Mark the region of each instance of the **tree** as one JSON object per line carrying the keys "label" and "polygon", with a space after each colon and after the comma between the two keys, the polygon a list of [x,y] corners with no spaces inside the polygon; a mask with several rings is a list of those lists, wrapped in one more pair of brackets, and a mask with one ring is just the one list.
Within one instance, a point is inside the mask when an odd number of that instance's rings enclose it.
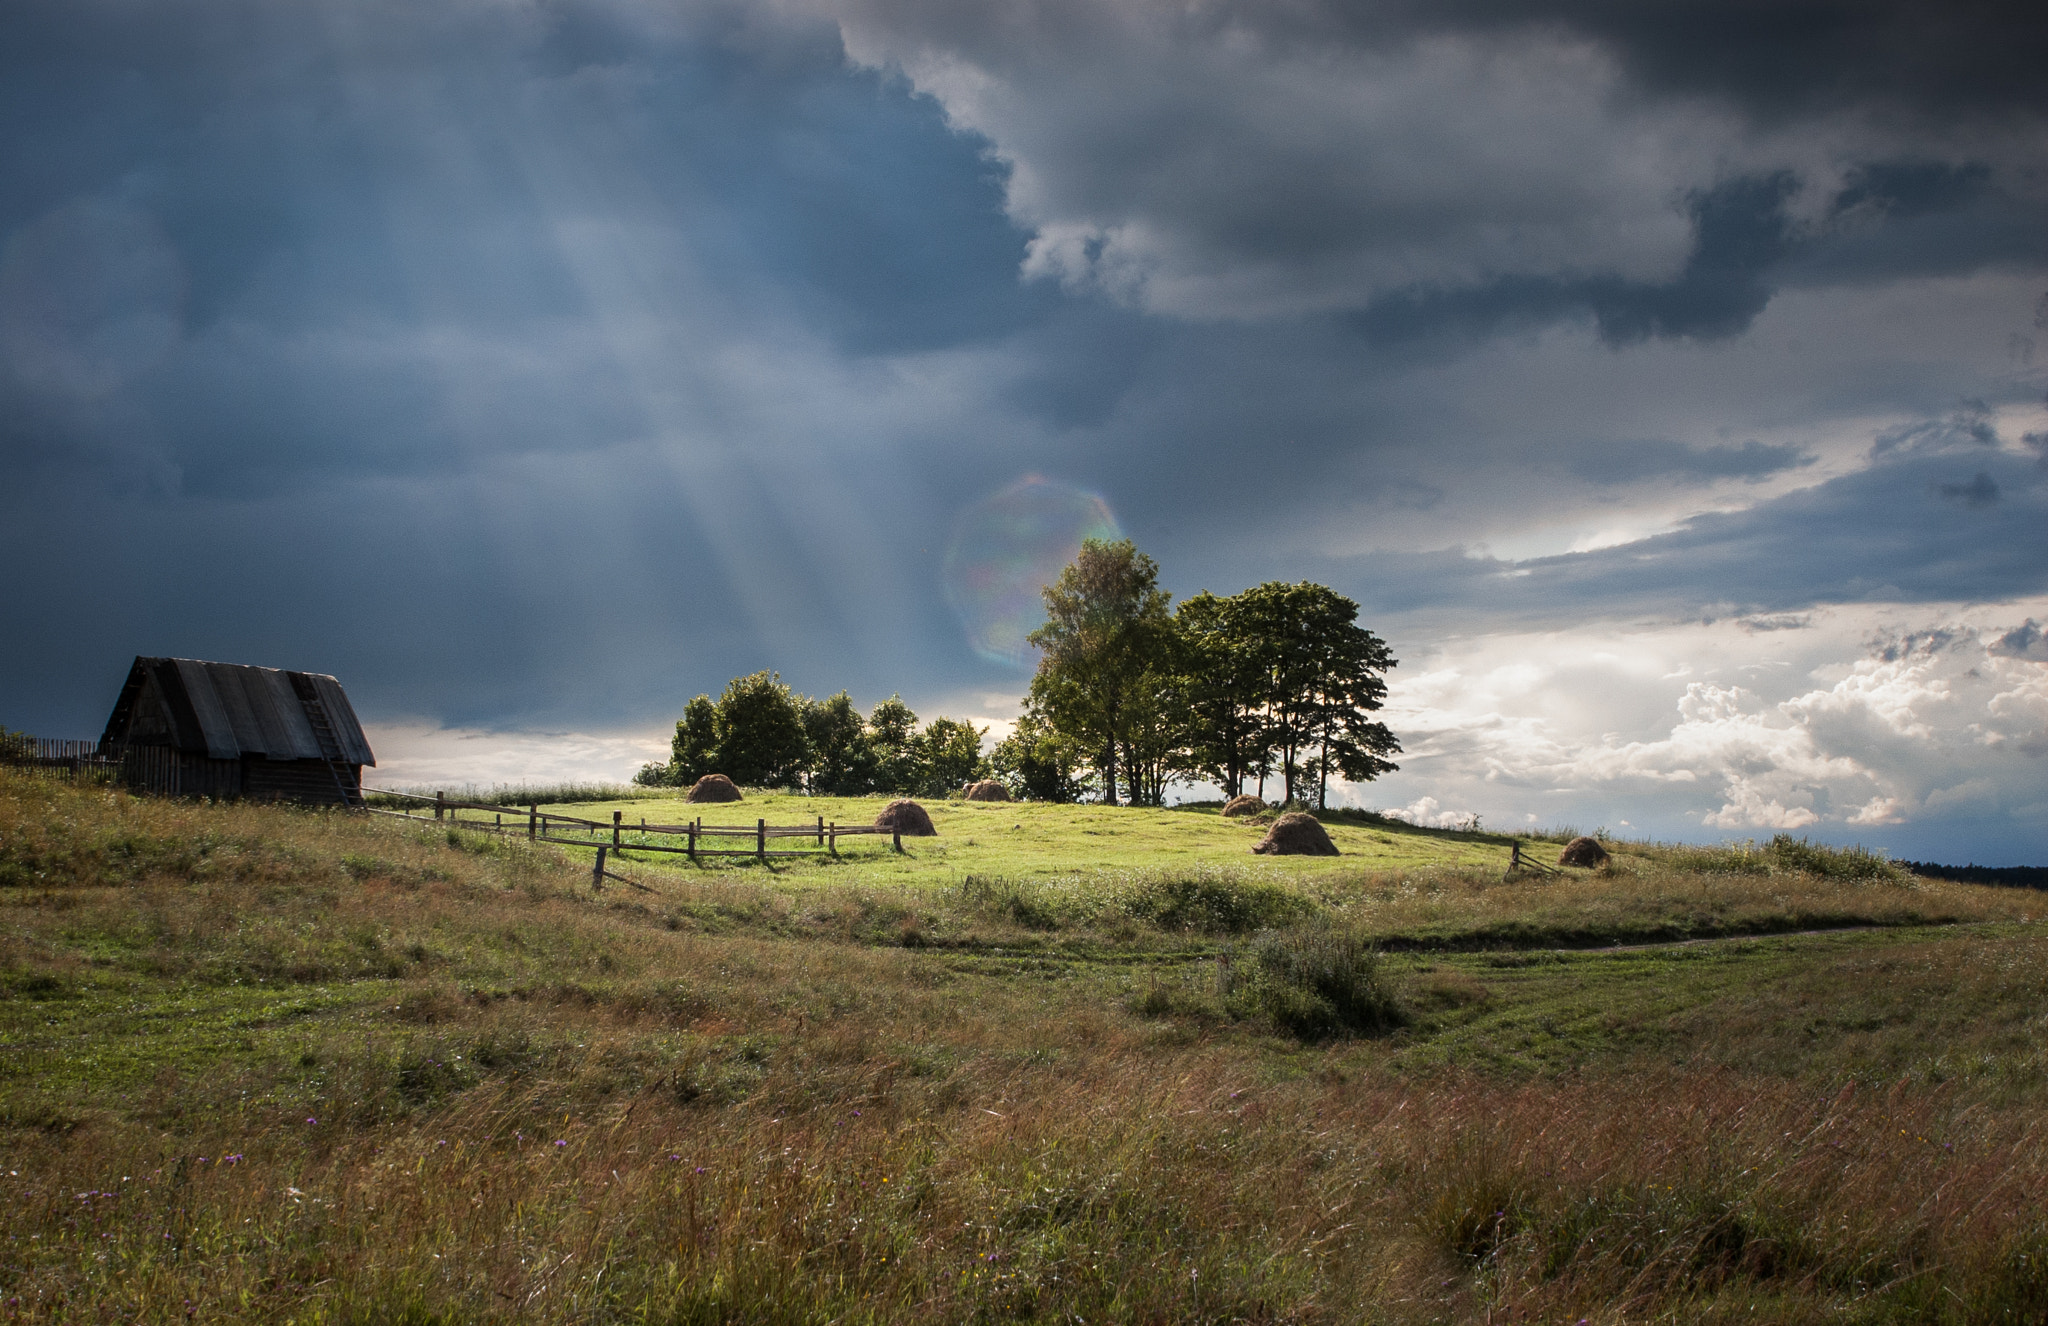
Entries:
{"label": "tree", "polygon": [[1043,654],[1032,684],[1031,700],[1055,732],[1080,744],[1101,771],[1105,803],[1118,803],[1119,758],[1147,713],[1148,690],[1158,689],[1157,669],[1171,628],[1167,610],[1169,596],[1157,586],[1157,565],[1129,542],[1089,539],[1077,557],[1043,593],[1048,620],[1027,638]]}
{"label": "tree", "polygon": [[1269,674],[1242,595],[1223,599],[1204,591],[1181,602],[1174,617],[1181,658],[1179,668],[1190,758],[1195,773],[1216,783],[1231,797],[1241,794],[1246,776],[1265,773],[1273,743],[1265,715]]}
{"label": "tree", "polygon": [[806,781],[812,795],[863,795],[875,789],[878,760],[868,736],[864,720],[843,690],[825,701],[815,701],[806,697],[799,702],[809,753]]}
{"label": "tree", "polygon": [[1399,768],[1387,756],[1401,752],[1400,744],[1386,725],[1368,717],[1384,703],[1386,688],[1382,673],[1396,664],[1387,645],[1371,633],[1348,623],[1335,636],[1326,655],[1327,666],[1316,685],[1317,704],[1311,719],[1319,752],[1309,765],[1317,781],[1317,809],[1327,809],[1327,782],[1332,771],[1351,781],[1368,781]]}
{"label": "tree", "polygon": [[987,758],[995,777],[1004,783],[1016,798],[1059,803],[1074,803],[1089,791],[1092,780],[1080,772],[1086,760],[1071,742],[1058,736],[1035,708],[1027,706],[1011,735],[994,745]]}
{"label": "tree", "polygon": [[1177,779],[1195,776],[1197,771],[1191,741],[1192,727],[1188,699],[1189,688],[1179,636],[1169,623],[1158,644],[1158,652],[1135,689],[1120,749],[1129,802],[1134,805],[1163,805],[1166,785]]}
{"label": "tree", "polygon": [[920,753],[915,743],[917,716],[897,695],[876,704],[871,711],[866,738],[876,761],[875,788],[885,792],[911,792],[917,790],[920,773]]}
{"label": "tree", "polygon": [[708,695],[701,694],[690,701],[676,727],[666,781],[679,786],[688,786],[707,773],[719,772],[717,759],[716,706]]}
{"label": "tree", "polygon": [[1319,806],[1325,800],[1329,773],[1334,768],[1344,776],[1366,780],[1397,767],[1383,758],[1400,750],[1391,732],[1368,716],[1382,704],[1386,690],[1381,674],[1396,664],[1385,642],[1355,623],[1359,605],[1327,587],[1311,583],[1266,582],[1237,595],[1238,630],[1251,642],[1249,653],[1263,686],[1263,718],[1270,750],[1278,756],[1286,801],[1296,800],[1297,784],[1308,774],[1315,775]]}
{"label": "tree", "polygon": [[921,767],[920,787],[923,796],[942,797],[979,778],[988,767],[981,753],[981,742],[987,731],[966,723],[942,716],[932,721],[915,740]]}
{"label": "tree", "polygon": [[731,680],[717,704],[714,722],[715,752],[720,771],[738,784],[765,787],[787,787],[797,785],[806,766],[809,751],[800,705],[775,673],[764,671]]}

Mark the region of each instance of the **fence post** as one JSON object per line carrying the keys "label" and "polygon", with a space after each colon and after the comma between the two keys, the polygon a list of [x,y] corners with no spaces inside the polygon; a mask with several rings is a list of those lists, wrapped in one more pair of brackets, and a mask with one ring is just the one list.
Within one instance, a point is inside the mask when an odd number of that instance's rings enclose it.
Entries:
{"label": "fence post", "polygon": [[600,845],[594,863],[592,881],[593,891],[601,891],[603,886],[604,866],[608,848]]}
{"label": "fence post", "polygon": [[825,837],[825,823],[823,815],[817,816],[817,837],[818,845],[824,845]]}
{"label": "fence post", "polygon": [[539,827],[539,819],[537,803],[532,803],[529,808],[529,838],[534,839],[538,837]]}
{"label": "fence post", "polygon": [[443,820],[445,805],[445,792],[437,790],[435,801],[435,818],[438,823]]}
{"label": "fence post", "polygon": [[1511,850],[1510,871],[1520,870],[1521,865],[1521,848],[1518,840],[1513,840],[1511,844]]}
{"label": "fence post", "polygon": [[697,827],[694,822],[686,826],[687,840],[687,856],[694,864],[697,859]]}
{"label": "fence post", "polygon": [[757,857],[765,863],[766,849],[766,833],[765,818],[757,819]]}
{"label": "fence post", "polygon": [[901,830],[898,828],[892,830],[892,844],[893,850],[900,854],[903,850],[901,844]]}
{"label": "fence post", "polygon": [[830,827],[827,842],[829,855],[837,856],[836,846],[837,826],[835,821]]}
{"label": "fence post", "polygon": [[622,846],[621,837],[623,812],[615,810],[613,816],[612,847],[616,850]]}

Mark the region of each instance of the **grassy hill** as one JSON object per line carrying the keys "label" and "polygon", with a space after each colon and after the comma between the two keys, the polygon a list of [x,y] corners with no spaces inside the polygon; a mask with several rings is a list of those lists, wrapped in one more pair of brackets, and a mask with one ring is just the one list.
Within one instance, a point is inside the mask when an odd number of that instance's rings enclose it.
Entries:
{"label": "grassy hill", "polygon": [[[940,838],[849,845],[842,860],[696,867],[627,856],[630,886],[591,891],[588,852],[358,815],[149,801],[0,774],[0,1314],[16,1320],[561,1321],[2039,1321],[2048,1311],[2048,1133],[2048,947],[2041,894],[1914,879],[1866,858],[1785,844],[1722,852],[1623,844],[1607,870],[1504,881],[1505,840],[1333,819],[1340,858],[1253,858],[1257,830],[1194,811],[934,804]],[[688,811],[714,821],[871,820],[878,803],[757,799]],[[628,821],[687,818],[679,807],[633,800]]]}

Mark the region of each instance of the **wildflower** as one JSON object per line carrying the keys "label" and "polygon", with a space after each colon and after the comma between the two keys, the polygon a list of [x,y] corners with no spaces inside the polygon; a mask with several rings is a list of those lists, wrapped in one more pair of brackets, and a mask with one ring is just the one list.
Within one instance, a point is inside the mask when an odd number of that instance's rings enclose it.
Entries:
{"label": "wildflower", "polygon": [[318,1123],[317,1117],[308,1116],[305,1121],[307,1125],[314,1125]]}
{"label": "wildflower", "polygon": [[558,1139],[553,1143],[557,1147],[566,1147],[566,1139]]}

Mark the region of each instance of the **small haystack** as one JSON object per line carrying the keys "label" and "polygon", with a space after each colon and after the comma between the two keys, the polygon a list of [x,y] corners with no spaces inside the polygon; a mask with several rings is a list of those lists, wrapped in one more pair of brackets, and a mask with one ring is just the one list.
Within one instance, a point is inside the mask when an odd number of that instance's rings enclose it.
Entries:
{"label": "small haystack", "polygon": [[699,778],[684,797],[688,803],[735,802],[742,800],[741,792],[727,776],[720,774],[708,774]]}
{"label": "small haystack", "polygon": [[971,801],[996,802],[1007,802],[1012,799],[1008,788],[1000,782],[993,780],[985,780],[968,784],[965,789],[965,799]]}
{"label": "small haystack", "polygon": [[903,836],[937,836],[937,832],[927,811],[914,800],[900,799],[890,803],[878,816],[875,822],[876,827],[897,832]]}
{"label": "small haystack", "polygon": [[1233,797],[1226,801],[1220,813],[1226,817],[1235,817],[1258,814],[1269,808],[1266,803],[1257,796],[1246,794]]}
{"label": "small haystack", "polygon": [[1253,853],[1272,855],[1340,855],[1324,828],[1312,815],[1301,812],[1291,812],[1283,815],[1272,824],[1264,839],[1252,849]]}
{"label": "small haystack", "polygon": [[1591,868],[1600,866],[1608,862],[1609,854],[1599,841],[1591,837],[1581,836],[1573,839],[1564,848],[1559,859],[1560,865]]}

